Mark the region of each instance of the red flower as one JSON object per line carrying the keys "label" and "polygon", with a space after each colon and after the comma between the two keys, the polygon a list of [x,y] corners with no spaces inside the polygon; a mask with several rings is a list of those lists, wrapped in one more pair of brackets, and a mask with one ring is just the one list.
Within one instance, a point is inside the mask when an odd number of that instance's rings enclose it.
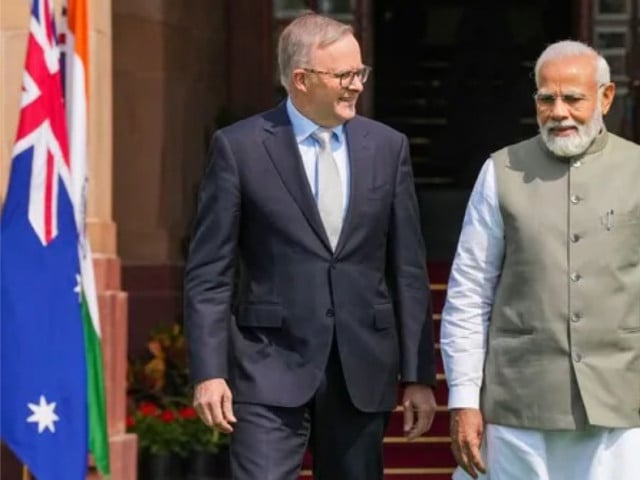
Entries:
{"label": "red flower", "polygon": [[158,415],[159,411],[158,407],[154,404],[150,402],[142,402],[139,406],[138,410],[142,415],[147,416],[153,416]]}
{"label": "red flower", "polygon": [[167,410],[163,411],[160,417],[163,422],[167,423],[172,422],[175,418],[175,417],[174,413],[170,410]]}
{"label": "red flower", "polygon": [[128,428],[132,428],[134,425],[135,427],[135,421],[134,417],[130,416],[127,416],[126,421],[126,427]]}
{"label": "red flower", "polygon": [[192,407],[183,407],[179,412],[180,417],[184,419],[192,419],[197,417],[198,416],[196,410]]}

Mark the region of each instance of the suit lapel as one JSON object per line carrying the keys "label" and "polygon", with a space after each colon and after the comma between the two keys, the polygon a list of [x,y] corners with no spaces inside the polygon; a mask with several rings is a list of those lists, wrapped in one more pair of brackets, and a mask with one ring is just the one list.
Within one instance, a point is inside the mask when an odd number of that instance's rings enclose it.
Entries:
{"label": "suit lapel", "polygon": [[336,246],[335,255],[339,254],[352,233],[355,227],[357,216],[362,202],[366,197],[367,179],[370,174],[371,160],[373,152],[372,146],[366,139],[368,132],[356,118],[350,121],[345,124],[345,129],[350,169],[350,175],[349,202],[338,243]]}
{"label": "suit lapel", "polygon": [[284,102],[280,107],[270,112],[265,118],[267,122],[265,126],[266,134],[264,144],[269,156],[286,188],[298,206],[304,216],[318,237],[322,240],[326,247],[330,250],[330,244],[324,229],[304,168],[298,146],[296,142],[291,123],[287,114]]}

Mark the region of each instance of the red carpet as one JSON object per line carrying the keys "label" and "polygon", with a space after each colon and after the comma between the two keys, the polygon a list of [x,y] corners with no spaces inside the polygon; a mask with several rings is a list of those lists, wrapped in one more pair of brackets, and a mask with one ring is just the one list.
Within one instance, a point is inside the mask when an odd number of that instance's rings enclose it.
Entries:
{"label": "red carpet", "polygon": [[[438,382],[436,393],[436,398],[438,405],[438,411],[432,427],[427,435],[411,443],[404,441],[402,430],[402,412],[399,407],[392,413],[385,439],[384,449],[385,459],[385,480],[450,480],[455,463],[450,450],[449,429],[449,417],[446,409],[447,397],[447,391],[439,348],[440,316],[445,299],[450,263],[446,262],[433,262],[428,265],[429,276],[432,288],[432,297],[434,312],[434,326],[437,352]],[[311,480],[311,457],[307,455],[303,464],[303,471],[300,479]]]}

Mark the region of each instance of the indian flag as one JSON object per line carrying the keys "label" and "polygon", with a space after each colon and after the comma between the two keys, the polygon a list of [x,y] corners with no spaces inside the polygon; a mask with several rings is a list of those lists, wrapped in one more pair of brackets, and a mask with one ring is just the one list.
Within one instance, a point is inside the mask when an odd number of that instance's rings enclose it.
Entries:
{"label": "indian flag", "polygon": [[63,27],[66,45],[65,72],[65,91],[75,214],[78,223],[82,292],[82,308],[87,368],[89,431],[89,448],[99,472],[103,475],[109,475],[109,453],[100,326],[96,289],[90,244],[86,232],[86,198],[88,178],[87,171],[87,118],[89,57],[88,44],[87,0],[69,0],[63,8],[63,20],[67,22]]}

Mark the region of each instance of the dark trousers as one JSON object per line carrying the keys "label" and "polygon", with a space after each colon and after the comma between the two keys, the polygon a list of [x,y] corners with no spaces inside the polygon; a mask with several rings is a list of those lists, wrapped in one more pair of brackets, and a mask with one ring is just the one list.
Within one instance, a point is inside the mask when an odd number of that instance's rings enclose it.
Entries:
{"label": "dark trousers", "polygon": [[313,458],[313,474],[315,480],[383,480],[382,444],[385,430],[389,416],[388,412],[364,413],[355,408],[347,391],[340,360],[334,340],[323,380],[313,398],[305,405],[293,408],[286,408],[236,402],[233,409],[237,420],[231,439],[231,464],[233,480],[297,480],[305,448],[309,445]]}

